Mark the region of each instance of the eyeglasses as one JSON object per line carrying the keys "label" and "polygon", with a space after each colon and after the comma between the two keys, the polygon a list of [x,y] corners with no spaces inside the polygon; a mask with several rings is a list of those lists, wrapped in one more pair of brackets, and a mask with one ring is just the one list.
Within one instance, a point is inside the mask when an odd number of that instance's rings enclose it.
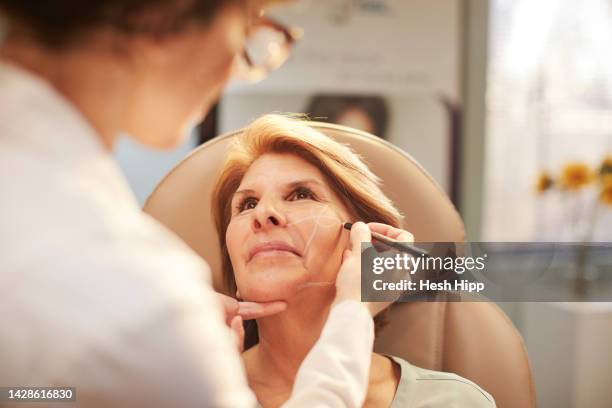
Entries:
{"label": "eyeglasses", "polygon": [[303,29],[296,27],[287,27],[267,17],[261,16],[251,26],[242,53],[238,55],[235,75],[240,79],[249,82],[257,82],[263,79],[272,71],[280,67],[288,58],[294,45],[303,35]]}

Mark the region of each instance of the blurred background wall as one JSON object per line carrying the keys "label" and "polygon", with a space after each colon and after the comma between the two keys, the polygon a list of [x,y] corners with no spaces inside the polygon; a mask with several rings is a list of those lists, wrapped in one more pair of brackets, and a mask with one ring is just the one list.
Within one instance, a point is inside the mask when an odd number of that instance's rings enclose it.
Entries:
{"label": "blurred background wall", "polygon": [[[269,112],[322,113],[317,120],[330,120],[356,126],[377,133],[365,123],[355,123],[355,112],[366,120],[384,122],[385,134],[378,135],[401,147],[423,164],[445,190],[456,199],[459,194],[458,175],[460,139],[457,129],[461,103],[461,89],[464,6],[460,0],[368,1],[315,1],[292,2],[289,6],[271,7],[269,15],[285,24],[298,26],[304,29],[305,35],[297,45],[289,61],[265,80],[255,85],[236,82],[230,84],[212,115],[213,127],[197,132],[183,147],[172,153],[150,152],[125,140],[120,141],[116,154],[141,203],[166,170],[182,155],[200,142],[221,133],[244,126],[258,115]],[[346,104],[336,109],[337,116],[331,119],[324,109],[331,104]],[[384,119],[378,112],[383,109]]]}

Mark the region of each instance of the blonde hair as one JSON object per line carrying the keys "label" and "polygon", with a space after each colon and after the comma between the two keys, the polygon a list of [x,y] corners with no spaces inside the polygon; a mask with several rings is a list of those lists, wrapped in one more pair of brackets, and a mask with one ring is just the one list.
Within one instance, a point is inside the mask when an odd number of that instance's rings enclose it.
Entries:
{"label": "blonde hair", "polygon": [[[222,272],[226,289],[234,297],[236,293],[236,284],[225,238],[232,212],[231,203],[234,194],[251,164],[265,153],[291,153],[307,161],[319,169],[327,179],[331,187],[346,206],[353,217],[364,222],[379,222],[401,228],[402,217],[399,211],[381,189],[381,181],[352,149],[338,142],[309,126],[308,120],[302,117],[273,114],[267,114],[257,119],[247,126],[231,145],[212,194],[212,210],[222,254]],[[384,325],[384,315],[378,315],[376,321],[378,330]]]}

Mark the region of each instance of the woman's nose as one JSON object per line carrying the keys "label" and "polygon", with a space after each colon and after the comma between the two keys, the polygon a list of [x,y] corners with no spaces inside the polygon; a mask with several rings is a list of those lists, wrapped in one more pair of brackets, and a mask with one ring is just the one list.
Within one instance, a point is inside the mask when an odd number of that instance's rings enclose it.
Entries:
{"label": "woman's nose", "polygon": [[286,225],[286,218],[281,209],[280,211],[278,204],[270,200],[260,200],[253,212],[254,215],[253,220],[253,228],[256,230],[266,229],[275,226],[282,226]]}

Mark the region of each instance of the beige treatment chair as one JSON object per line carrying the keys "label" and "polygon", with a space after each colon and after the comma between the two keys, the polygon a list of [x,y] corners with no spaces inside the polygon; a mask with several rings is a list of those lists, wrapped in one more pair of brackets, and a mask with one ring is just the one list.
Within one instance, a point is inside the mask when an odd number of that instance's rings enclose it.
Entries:
{"label": "beige treatment chair", "polygon": [[[475,382],[492,394],[499,408],[535,408],[535,395],[529,362],[522,338],[506,315],[492,302],[411,302],[394,305],[389,312],[389,324],[379,333],[375,345],[375,351],[396,355],[420,367],[456,373]],[[385,183],[383,189],[405,215],[404,228],[413,233],[417,242],[460,242],[465,240],[463,222],[446,195],[416,161],[392,145],[372,135],[346,127],[315,122],[311,122],[311,126],[337,140],[350,145]],[[236,131],[213,139],[201,146],[188,156],[163,179],[146,203],[144,210],[177,234],[210,264],[215,288],[220,291],[224,290],[220,272],[220,252],[209,208],[212,185],[224,158],[227,145],[241,131]]]}

